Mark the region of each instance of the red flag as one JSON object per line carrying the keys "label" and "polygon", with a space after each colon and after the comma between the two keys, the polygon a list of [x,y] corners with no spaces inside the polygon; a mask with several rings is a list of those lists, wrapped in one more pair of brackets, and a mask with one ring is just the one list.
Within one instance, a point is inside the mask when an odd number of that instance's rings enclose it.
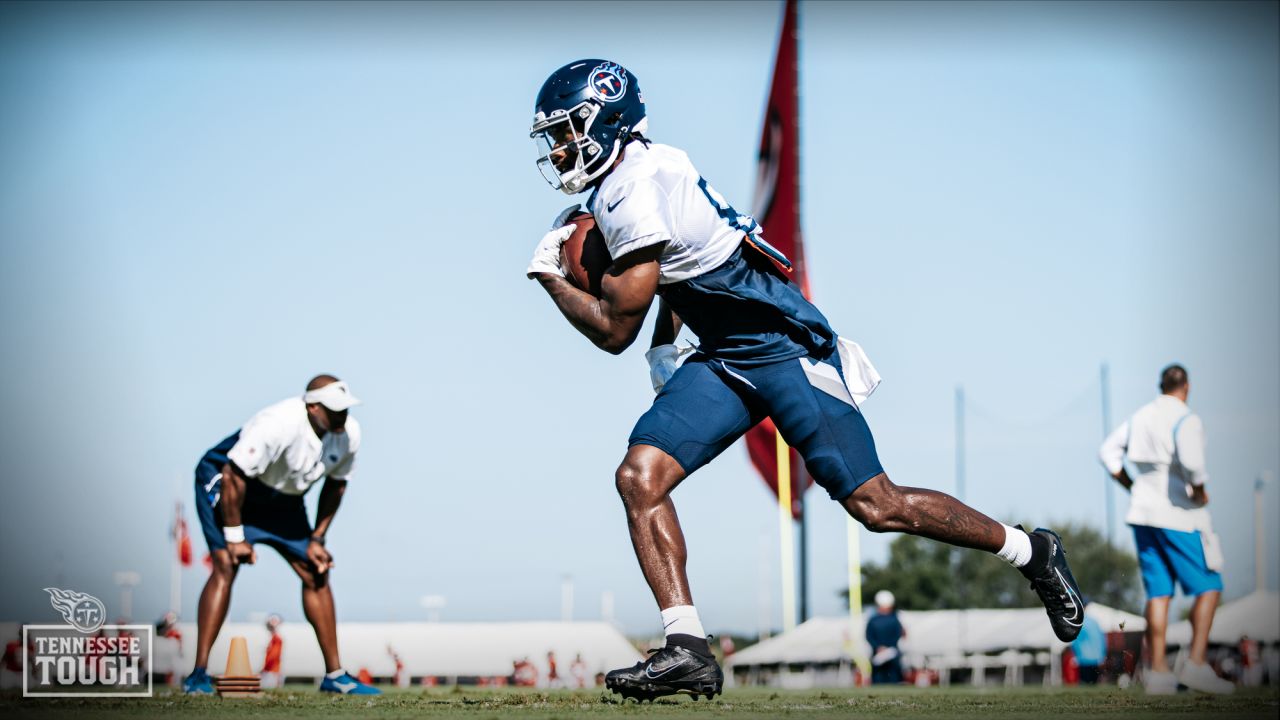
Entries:
{"label": "red flag", "polygon": [[193,562],[193,556],[192,545],[186,521],[183,514],[183,503],[177,502],[175,512],[175,519],[172,531],[172,535],[179,561],[182,567],[190,567]]}
{"label": "red flag", "polygon": [[[787,0],[770,93],[765,115],[758,159],[758,171],[753,211],[763,230],[764,239],[788,257],[794,266],[790,279],[798,285],[807,298],[810,294],[803,249],[800,219],[800,186],[797,20],[796,0]],[[745,434],[750,460],[768,485],[777,493],[776,430],[771,420],[767,419]],[[801,511],[800,496],[813,483],[797,451],[791,449],[793,516],[799,520]]]}

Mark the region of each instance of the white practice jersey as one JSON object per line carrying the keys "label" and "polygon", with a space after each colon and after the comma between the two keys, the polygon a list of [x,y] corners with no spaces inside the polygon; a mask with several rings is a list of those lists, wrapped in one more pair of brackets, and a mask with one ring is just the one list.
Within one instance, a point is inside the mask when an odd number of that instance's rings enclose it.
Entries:
{"label": "white practice jersey", "polygon": [[247,477],[254,478],[271,488],[288,495],[302,495],[314,484],[324,477],[349,480],[352,475],[355,454],[359,447],[361,434],[359,425],[353,417],[347,417],[344,433],[326,433],[323,439],[317,437],[309,422],[305,404],[301,397],[293,397],[267,407],[256,414],[241,428],[238,439],[227,456]]}
{"label": "white practice jersey", "polygon": [[716,268],[728,259],[739,246],[744,234],[758,227],[750,216],[739,215],[700,176],[685,153],[671,146],[633,141],[626,146],[624,160],[609,173],[588,202],[588,207],[605,239],[611,257],[615,259],[641,248],[660,243],[667,243],[659,260],[660,284],[669,284],[693,278]]}
{"label": "white practice jersey", "polygon": [[1106,438],[1099,451],[1100,460],[1111,474],[1119,473],[1126,459],[1133,464],[1136,473],[1132,478],[1130,509],[1126,519],[1129,524],[1163,528],[1181,531],[1208,530],[1210,526],[1208,508],[1196,506],[1190,496],[1190,487],[1203,485],[1207,480],[1203,423],[1180,399],[1163,394],[1143,407]]}

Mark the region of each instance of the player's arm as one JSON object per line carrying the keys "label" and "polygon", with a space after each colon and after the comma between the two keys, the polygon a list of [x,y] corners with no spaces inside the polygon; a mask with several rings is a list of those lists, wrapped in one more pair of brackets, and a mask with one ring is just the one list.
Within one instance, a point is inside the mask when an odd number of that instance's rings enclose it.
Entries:
{"label": "player's arm", "polygon": [[1195,505],[1200,506],[1208,505],[1209,499],[1205,485],[1204,484],[1191,486],[1190,498]]}
{"label": "player's arm", "polygon": [[1203,425],[1199,417],[1191,414],[1179,427],[1175,440],[1175,445],[1178,465],[1182,468],[1184,477],[1190,486],[1190,497],[1193,503],[1199,506],[1207,505],[1209,499],[1206,488],[1208,474],[1206,469],[1205,444]]}
{"label": "player's arm", "polygon": [[659,310],[656,320],[651,344],[651,348],[674,343],[682,327],[682,322],[678,315],[670,308],[664,300],[659,298]]}
{"label": "player's arm", "polygon": [[308,548],[308,557],[320,573],[324,573],[333,566],[333,559],[324,544],[328,530],[339,507],[347,486],[347,480],[330,477],[325,480],[318,502],[316,522]]}
{"label": "player's arm", "polygon": [[617,259],[605,274],[601,284],[601,297],[597,298],[573,286],[563,277],[547,271],[534,274],[566,319],[596,346],[612,354],[620,354],[635,341],[657,290],[659,277],[659,257],[664,245],[660,243],[635,250]]}
{"label": "player's arm", "polygon": [[1099,449],[1099,459],[1112,477],[1127,490],[1131,488],[1132,482],[1123,463],[1125,454],[1127,450],[1127,442],[1129,434],[1129,423],[1125,422],[1111,433],[1104,441]]}
{"label": "player's arm", "polygon": [[251,544],[245,542],[241,515],[246,491],[246,479],[238,467],[232,461],[223,464],[221,472],[221,497],[220,502],[228,550],[234,564],[244,563],[253,564],[257,559]]}
{"label": "player's arm", "polygon": [[694,350],[692,344],[681,348],[674,344],[682,326],[682,321],[663,299],[660,299],[658,316],[655,325],[651,347],[645,354],[650,370],[650,380],[655,393],[660,392],[674,374],[682,357]]}

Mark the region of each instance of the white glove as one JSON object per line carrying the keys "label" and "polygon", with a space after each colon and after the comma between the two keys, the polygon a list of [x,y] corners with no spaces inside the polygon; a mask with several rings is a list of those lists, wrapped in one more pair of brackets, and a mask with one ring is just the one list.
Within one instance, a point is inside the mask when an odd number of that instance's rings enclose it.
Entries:
{"label": "white glove", "polygon": [[554,230],[559,228],[565,224],[571,216],[575,215],[580,210],[581,205],[576,203],[561,211],[557,216],[551,225],[550,229]]}
{"label": "white glove", "polygon": [[675,372],[682,358],[694,351],[694,347],[690,345],[677,346],[673,344],[667,344],[654,347],[645,353],[645,358],[648,362],[650,367],[650,378],[655,393],[660,392]]}
{"label": "white glove", "polygon": [[535,249],[533,257],[526,271],[526,276],[532,278],[535,273],[549,273],[565,277],[560,258],[562,245],[573,233],[577,225],[572,223],[547,232],[540,241]]}

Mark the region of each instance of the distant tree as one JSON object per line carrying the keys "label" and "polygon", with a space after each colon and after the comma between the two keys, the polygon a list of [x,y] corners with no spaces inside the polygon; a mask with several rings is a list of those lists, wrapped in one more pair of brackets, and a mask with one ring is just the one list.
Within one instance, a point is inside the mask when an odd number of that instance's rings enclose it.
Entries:
{"label": "distant tree", "polygon": [[[886,563],[867,563],[863,565],[862,584],[864,606],[873,603],[876,591],[887,589],[894,593],[900,610],[918,610],[1036,607],[1040,603],[1024,578],[1001,559],[989,553],[957,548],[911,535],[901,535],[891,543]],[[1096,528],[1079,524],[1064,524],[1054,528],[1062,537],[1074,575],[1084,595],[1105,605],[1133,612],[1141,612],[1142,598],[1136,559],[1132,554],[1110,545]],[[847,598],[848,588],[839,593]]]}

